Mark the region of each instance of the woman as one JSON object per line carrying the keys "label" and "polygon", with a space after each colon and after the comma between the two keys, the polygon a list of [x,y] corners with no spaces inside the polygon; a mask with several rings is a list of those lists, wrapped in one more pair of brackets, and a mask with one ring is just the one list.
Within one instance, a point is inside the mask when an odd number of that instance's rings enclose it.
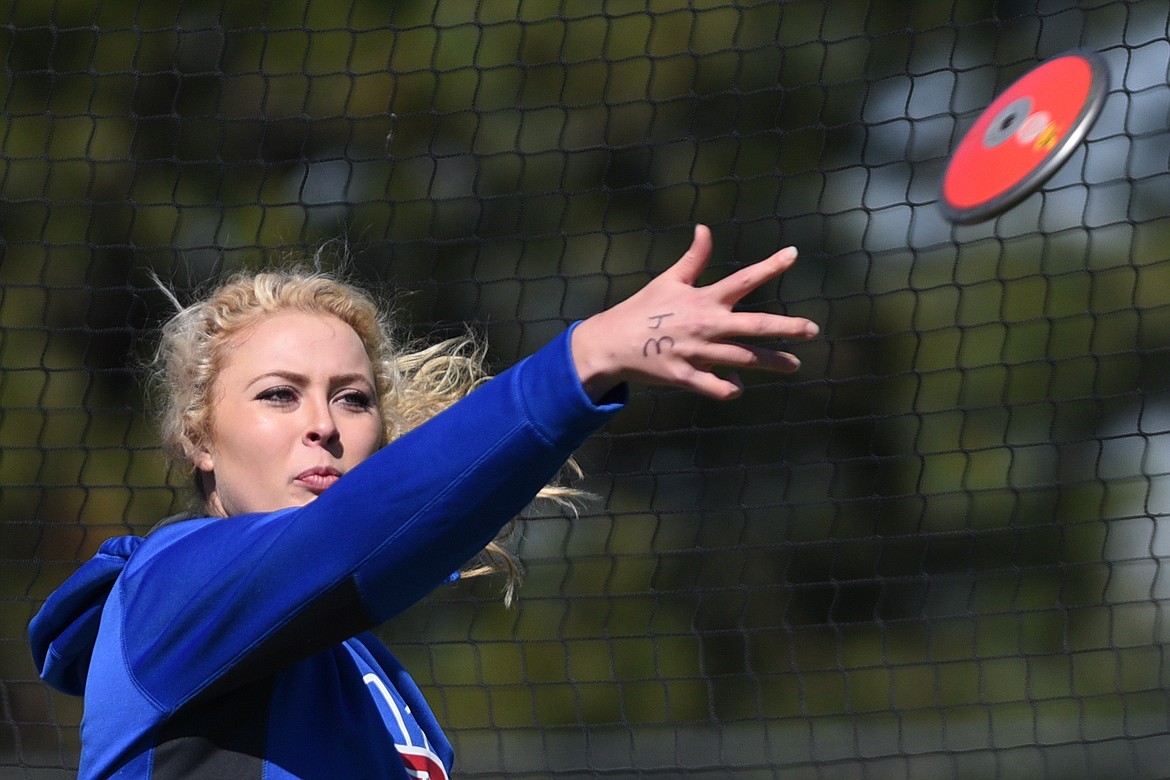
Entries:
{"label": "woman", "polygon": [[347,285],[315,275],[260,274],[230,282],[168,323],[161,352],[170,394],[163,433],[170,449],[191,466],[205,508],[201,515],[163,524],[145,537],[113,538],[49,599],[29,627],[34,656],[43,678],[65,692],[84,696],[81,778],[447,778],[453,751],[414,682],[369,630],[414,603],[484,551],[498,561],[491,542],[502,527],[542,491],[579,445],[621,407],[628,382],[668,385],[724,400],[742,391],[738,378],[716,376],[715,366],[793,372],[800,364],[790,353],[734,342],[737,337],[811,339],[818,328],[806,319],[732,310],[745,295],[784,272],[795,261],[795,249],[784,250],[707,287],[694,287],[711,251],[710,232],[699,225],[690,248],[676,264],[627,300],[578,324],[498,377],[482,382],[475,359],[447,349],[403,356],[395,351],[371,301]]}

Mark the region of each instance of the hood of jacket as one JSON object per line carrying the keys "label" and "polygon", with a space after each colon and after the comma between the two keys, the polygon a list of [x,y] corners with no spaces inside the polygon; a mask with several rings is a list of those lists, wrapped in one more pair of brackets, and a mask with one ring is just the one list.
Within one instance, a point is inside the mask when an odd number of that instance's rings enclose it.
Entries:
{"label": "hood of jacket", "polygon": [[83,694],[103,609],[114,584],[130,556],[144,540],[138,536],[120,536],[105,541],[95,556],[85,563],[49,597],[29,625],[29,636],[34,662],[42,679],[64,693],[79,696]]}

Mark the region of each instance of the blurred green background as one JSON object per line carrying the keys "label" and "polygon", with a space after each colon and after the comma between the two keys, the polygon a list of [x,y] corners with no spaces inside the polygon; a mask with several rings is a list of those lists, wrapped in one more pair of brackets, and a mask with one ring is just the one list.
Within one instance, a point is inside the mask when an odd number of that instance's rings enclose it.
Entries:
{"label": "blurred green background", "polygon": [[[350,273],[382,290],[421,333],[470,322],[489,336],[495,366],[509,365],[575,320],[627,296],[685,251],[695,221],[715,230],[714,278],[789,243],[802,249],[799,266],[748,304],[819,320],[823,336],[796,349],[805,366],[793,379],[751,378],[744,397],[724,405],[647,389],[580,454],[595,501],[579,518],[532,515],[516,541],[529,569],[518,607],[499,604],[499,581],[443,589],[384,628],[383,636],[421,682],[457,747],[462,777],[1157,777],[1170,742],[1166,556],[1170,556],[1170,212],[1167,6],[1163,1],[745,2],[395,2],[376,0],[277,2],[8,0],[0,27],[0,777],[65,777],[75,765],[80,705],[41,686],[29,660],[24,627],[45,596],[108,536],[145,529],[186,501],[182,475],[169,472],[158,451],[136,369],[168,311],[150,272],[187,292],[231,269],[345,243]],[[1042,191],[990,223],[954,228],[936,205],[949,150],[994,96],[1043,59],[1076,47],[1099,51],[1111,67],[1107,106],[1085,142]]]}

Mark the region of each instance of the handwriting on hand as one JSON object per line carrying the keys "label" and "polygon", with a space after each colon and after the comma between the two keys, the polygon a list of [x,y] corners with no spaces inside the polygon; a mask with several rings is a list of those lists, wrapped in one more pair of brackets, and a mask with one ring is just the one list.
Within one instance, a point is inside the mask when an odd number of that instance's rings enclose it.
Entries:
{"label": "handwriting on hand", "polygon": [[642,351],[643,357],[648,357],[652,348],[655,354],[661,355],[664,349],[668,349],[674,346],[675,342],[673,338],[669,336],[664,336],[656,339],[652,338],[645,343]]}

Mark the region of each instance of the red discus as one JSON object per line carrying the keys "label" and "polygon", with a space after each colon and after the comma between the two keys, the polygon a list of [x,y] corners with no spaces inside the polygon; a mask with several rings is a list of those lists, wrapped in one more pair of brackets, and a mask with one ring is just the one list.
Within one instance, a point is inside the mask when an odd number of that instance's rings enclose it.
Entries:
{"label": "red discus", "polygon": [[1067,52],[1043,63],[1022,76],[993,101],[959,143],[943,177],[941,206],[945,216],[953,222],[967,224],[988,220],[1015,205],[1035,191],[1057,171],[1083,139],[1103,107],[1108,89],[1108,69],[1102,57],[1094,52]]}

